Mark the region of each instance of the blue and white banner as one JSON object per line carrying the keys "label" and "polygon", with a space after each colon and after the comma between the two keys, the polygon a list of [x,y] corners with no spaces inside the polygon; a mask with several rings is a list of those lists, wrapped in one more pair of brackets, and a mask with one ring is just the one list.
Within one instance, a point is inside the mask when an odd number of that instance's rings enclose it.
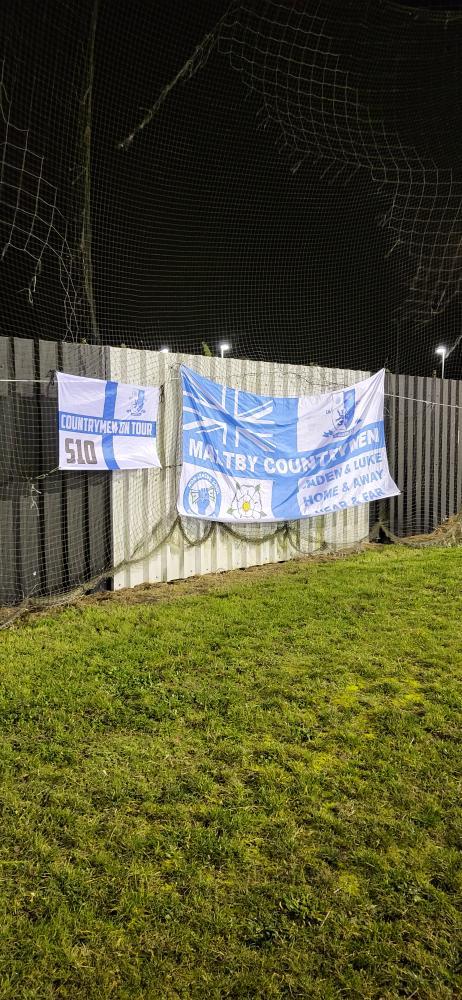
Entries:
{"label": "blue and white banner", "polygon": [[57,372],[58,394],[59,468],[69,470],[108,470],[154,468],[160,466],[157,450],[157,423],[160,387],[130,385],[112,381],[81,377]]}
{"label": "blue and white banner", "polygon": [[183,389],[183,463],[177,504],[179,513],[186,516],[226,522],[260,523],[325,515],[398,494],[398,489],[389,474],[384,433],[384,370],[348,388],[317,396],[287,397],[264,397],[218,384],[183,366],[181,370]]}

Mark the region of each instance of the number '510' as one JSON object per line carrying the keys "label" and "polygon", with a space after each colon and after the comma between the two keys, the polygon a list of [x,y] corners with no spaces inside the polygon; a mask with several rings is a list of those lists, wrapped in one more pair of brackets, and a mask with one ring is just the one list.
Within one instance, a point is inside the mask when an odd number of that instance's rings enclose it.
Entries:
{"label": "number '510'", "polygon": [[91,439],[87,440],[65,438],[64,445],[67,457],[66,464],[90,465],[94,465],[98,462],[94,443]]}

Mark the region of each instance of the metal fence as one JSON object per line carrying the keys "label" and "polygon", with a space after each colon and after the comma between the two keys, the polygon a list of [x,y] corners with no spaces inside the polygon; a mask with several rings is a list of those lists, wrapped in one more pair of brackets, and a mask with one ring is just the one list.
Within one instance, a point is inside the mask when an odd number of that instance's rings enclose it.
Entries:
{"label": "metal fence", "polygon": [[[386,396],[388,457],[391,473],[401,491],[401,496],[387,500],[379,514],[388,524],[394,534],[401,536],[430,532],[462,507],[462,381],[407,375],[388,374],[385,383]],[[379,517],[378,505],[373,505],[372,519]]]}
{"label": "metal fence", "polygon": [[[367,537],[370,524],[381,518],[397,536],[428,532],[462,507],[462,382],[423,377],[386,375],[387,438],[390,470],[402,492],[399,498],[336,515],[296,523],[258,536],[258,527],[238,538],[225,528],[176,517],[175,500],[179,460],[181,396],[177,370],[182,361],[209,377],[262,394],[287,394],[316,393],[355,382],[367,373],[271,364],[262,362],[177,355],[2,337],[0,341],[0,604],[19,604],[24,598],[67,591],[112,570],[115,588],[292,558],[299,551],[347,547]],[[166,385],[160,421],[162,470],[110,474],[106,472],[76,473],[58,471],[56,386],[50,385],[50,373],[57,369],[76,374]]]}
{"label": "metal fence", "polygon": [[1,554],[0,579],[0,604],[19,604],[24,598],[66,591],[106,570],[111,563],[110,506],[110,481],[107,473],[71,473],[58,471],[57,411],[57,389],[50,385],[50,373],[58,368],[75,374],[105,377],[107,350],[91,346],[1,337],[0,342],[0,532]]}
{"label": "metal fence", "polygon": [[112,480],[112,522],[114,563],[121,568],[114,574],[114,588],[131,587],[148,582],[166,581],[290,559],[300,554],[317,552],[322,549],[337,550],[355,546],[369,536],[369,511],[365,506],[322,517],[281,524],[227,526],[178,517],[176,509],[177,483],[181,459],[181,413],[182,397],[178,370],[182,363],[219,382],[262,395],[288,395],[315,394],[352,384],[367,376],[365,372],[304,366],[282,365],[251,360],[168,354],[117,348],[109,348],[109,364],[111,379],[139,383],[163,384],[165,389],[160,420],[160,452],[163,469],[133,473],[115,473]]}

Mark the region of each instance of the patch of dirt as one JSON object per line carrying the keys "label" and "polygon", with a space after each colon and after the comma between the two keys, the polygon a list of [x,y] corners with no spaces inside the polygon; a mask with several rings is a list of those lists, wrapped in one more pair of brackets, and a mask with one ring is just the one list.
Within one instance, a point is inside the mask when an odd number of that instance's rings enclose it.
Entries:
{"label": "patch of dirt", "polygon": [[331,562],[349,558],[370,549],[377,549],[376,545],[367,542],[346,551],[323,553],[303,556],[285,561],[191,577],[185,580],[176,580],[166,583],[143,583],[134,587],[111,591],[87,592],[90,585],[68,594],[57,595],[53,598],[31,599],[18,607],[0,607],[0,628],[27,620],[38,615],[44,616],[72,607],[97,606],[108,602],[123,605],[166,603],[174,601],[183,596],[205,594],[220,590],[229,590],[239,583],[248,582],[250,586],[254,581],[284,573],[296,572],[296,568],[301,564],[313,564]]}
{"label": "patch of dirt", "polygon": [[462,510],[449,518],[440,525],[431,533],[427,534],[410,536],[402,538],[396,537],[391,531],[387,532],[392,541],[412,547],[453,547],[462,545]]}

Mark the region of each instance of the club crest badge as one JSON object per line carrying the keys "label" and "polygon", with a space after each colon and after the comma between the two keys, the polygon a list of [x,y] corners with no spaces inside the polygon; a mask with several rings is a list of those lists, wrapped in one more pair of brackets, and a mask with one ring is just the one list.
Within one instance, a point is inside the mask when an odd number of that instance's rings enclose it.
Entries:
{"label": "club crest badge", "polygon": [[129,416],[140,417],[146,412],[145,401],[145,389],[135,389],[130,397],[126,412]]}
{"label": "club crest badge", "polygon": [[205,471],[194,474],[187,484],[184,492],[183,503],[184,509],[192,515],[207,518],[213,518],[217,516],[219,512],[221,503],[221,492],[217,480]]}
{"label": "club crest badge", "polygon": [[324,437],[334,439],[348,437],[362,423],[362,419],[355,420],[356,408],[356,397],[354,388],[349,388],[333,395],[331,408],[326,411],[326,415],[330,417],[332,428],[324,433]]}

